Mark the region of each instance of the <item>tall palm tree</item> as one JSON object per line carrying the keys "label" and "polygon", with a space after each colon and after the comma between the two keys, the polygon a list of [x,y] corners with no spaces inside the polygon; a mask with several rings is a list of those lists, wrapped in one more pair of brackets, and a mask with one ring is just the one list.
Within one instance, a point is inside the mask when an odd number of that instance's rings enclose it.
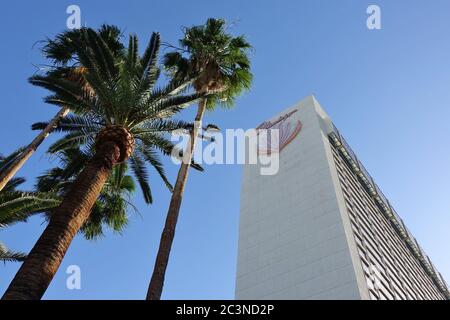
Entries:
{"label": "tall palm tree", "polygon": [[184,37],[179,41],[180,47],[177,51],[166,54],[164,58],[164,65],[175,80],[194,78],[193,87],[197,93],[211,93],[199,101],[194,127],[190,134],[190,140],[184,154],[184,159],[180,167],[170,203],[164,228],[162,234],[154,268],[147,294],[147,299],[152,300],[160,299],[163,287],[165,274],[173,241],[183,195],[188,175],[189,167],[204,114],[207,109],[212,110],[218,104],[227,107],[233,106],[236,97],[243,91],[250,88],[252,77],[250,70],[250,64],[247,51],[252,47],[242,36],[234,37],[226,32],[226,24],[224,20],[209,18],[205,25],[196,26],[184,29]]}
{"label": "tall palm tree", "polygon": [[157,150],[171,151],[172,143],[163,137],[166,132],[190,127],[187,123],[165,120],[202,97],[198,93],[183,95],[177,94],[186,81],[173,81],[163,88],[157,89],[155,85],[160,73],[157,61],[160,39],[160,35],[154,32],[142,56],[138,52],[138,41],[136,36],[130,35],[128,49],[117,55],[109,48],[98,32],[90,28],[82,28],[81,33],[81,40],[74,39],[74,47],[81,66],[87,70],[82,76],[91,89],[88,93],[83,87],[69,79],[56,76],[50,72],[46,74],[33,76],[30,80],[32,84],[46,88],[53,93],[45,99],[48,103],[67,106],[77,114],[70,119],[72,125],[64,128],[70,132],[52,147],[56,149],[62,149],[84,144],[95,148],[95,154],[88,161],[59,206],[53,210],[49,223],[17,273],[4,295],[2,299],[40,299],[53,278],[72,240],[87,219],[103,187],[115,166],[126,162],[134,173],[140,185],[145,191],[146,200],[151,201],[151,192],[147,182],[148,174],[146,163],[160,171],[161,165],[157,157]]}
{"label": "tall palm tree", "polygon": [[[77,81],[82,82],[84,69],[80,67],[74,44],[82,39],[80,29],[73,29],[75,30],[66,31],[60,34],[54,39],[48,39],[43,49],[44,56],[64,68],[59,68],[53,72],[59,72],[61,76],[67,77],[75,82]],[[18,171],[32,155],[59,123],[70,111],[69,106],[63,106],[55,115],[32,141],[30,144],[17,153],[10,163],[0,171],[0,192],[8,182]],[[102,25],[97,32],[115,55],[123,49],[123,45],[119,42],[121,34],[117,27],[109,25]]]}

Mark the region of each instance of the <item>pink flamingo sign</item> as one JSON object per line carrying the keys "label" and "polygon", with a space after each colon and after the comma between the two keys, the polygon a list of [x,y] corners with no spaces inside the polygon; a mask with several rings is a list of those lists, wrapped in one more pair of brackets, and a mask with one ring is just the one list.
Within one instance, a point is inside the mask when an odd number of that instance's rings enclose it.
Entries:
{"label": "pink flamingo sign", "polygon": [[[291,141],[295,139],[300,132],[302,128],[302,124],[299,120],[295,121],[292,121],[291,116],[299,110],[296,109],[280,117],[274,122],[270,121],[264,122],[256,128],[259,136],[263,129],[264,131],[264,136],[259,138],[258,145],[258,154],[263,155],[269,155],[275,152],[281,152]],[[278,143],[273,143],[271,138],[272,134],[268,132],[271,130],[278,130]]]}

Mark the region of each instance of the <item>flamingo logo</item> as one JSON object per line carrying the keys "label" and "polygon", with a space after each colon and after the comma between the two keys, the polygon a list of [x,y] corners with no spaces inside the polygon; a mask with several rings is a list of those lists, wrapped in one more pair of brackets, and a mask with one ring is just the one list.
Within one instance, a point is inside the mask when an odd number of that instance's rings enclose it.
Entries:
{"label": "flamingo logo", "polygon": [[299,110],[296,109],[282,116],[273,122],[269,121],[264,122],[256,128],[258,136],[258,155],[269,155],[273,153],[281,152],[291,141],[293,141],[300,132],[302,128],[302,123],[299,121],[293,121],[289,118]]}

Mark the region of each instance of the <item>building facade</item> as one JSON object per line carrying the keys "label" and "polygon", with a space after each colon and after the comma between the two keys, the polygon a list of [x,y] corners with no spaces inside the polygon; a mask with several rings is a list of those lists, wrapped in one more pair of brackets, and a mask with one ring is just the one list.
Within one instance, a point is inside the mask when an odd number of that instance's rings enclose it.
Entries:
{"label": "building facade", "polygon": [[279,173],[271,176],[260,175],[259,165],[245,165],[242,180],[237,277],[236,282],[236,299],[363,299],[367,300],[446,299],[450,297],[446,283],[364,167],[314,97],[309,97],[259,126],[266,129],[275,126],[280,129]]}

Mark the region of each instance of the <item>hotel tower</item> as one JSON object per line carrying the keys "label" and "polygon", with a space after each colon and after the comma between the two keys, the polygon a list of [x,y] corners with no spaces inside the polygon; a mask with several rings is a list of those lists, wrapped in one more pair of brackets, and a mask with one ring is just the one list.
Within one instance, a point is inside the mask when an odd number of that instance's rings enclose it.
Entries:
{"label": "hotel tower", "polygon": [[260,165],[245,165],[242,180],[237,276],[236,283],[236,299],[361,299],[370,300],[449,299],[450,295],[446,283],[383,193],[314,97],[307,98],[262,124],[260,128],[278,128],[280,133],[279,170],[276,175],[260,175]]}

